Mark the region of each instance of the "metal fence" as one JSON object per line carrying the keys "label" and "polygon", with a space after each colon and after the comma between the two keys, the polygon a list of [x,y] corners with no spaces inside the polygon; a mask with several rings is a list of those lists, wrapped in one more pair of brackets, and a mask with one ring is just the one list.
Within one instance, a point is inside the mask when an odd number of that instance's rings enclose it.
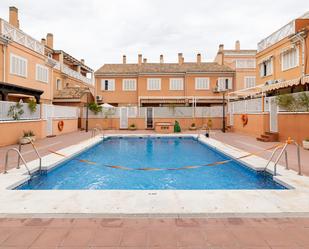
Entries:
{"label": "metal fence", "polygon": [[23,120],[35,120],[40,119],[40,105],[36,105],[36,110],[32,111],[29,107],[28,103],[13,102],[7,101],[0,101],[0,121],[4,121]]}

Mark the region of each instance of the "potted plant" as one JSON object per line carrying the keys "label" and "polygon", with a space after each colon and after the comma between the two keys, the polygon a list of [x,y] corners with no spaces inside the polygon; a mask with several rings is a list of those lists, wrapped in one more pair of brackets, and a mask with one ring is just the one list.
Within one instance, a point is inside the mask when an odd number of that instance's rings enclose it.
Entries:
{"label": "potted plant", "polygon": [[97,104],[98,103],[93,102],[91,103],[89,103],[88,106],[89,110],[91,111],[96,115],[101,112],[102,112],[102,106]]}
{"label": "potted plant", "polygon": [[29,130],[30,131],[23,131],[23,135],[20,139],[20,143],[22,144],[26,144],[30,143],[30,141],[34,142],[36,138],[35,139],[35,135],[33,131]]}
{"label": "potted plant", "polygon": [[196,130],[197,128],[195,123],[192,123],[190,127],[189,126],[189,130]]}
{"label": "potted plant", "polygon": [[305,138],[307,139],[303,140],[303,148],[309,150],[309,138]]}
{"label": "potted plant", "polygon": [[137,129],[135,124],[134,123],[129,126],[129,130],[136,130]]}

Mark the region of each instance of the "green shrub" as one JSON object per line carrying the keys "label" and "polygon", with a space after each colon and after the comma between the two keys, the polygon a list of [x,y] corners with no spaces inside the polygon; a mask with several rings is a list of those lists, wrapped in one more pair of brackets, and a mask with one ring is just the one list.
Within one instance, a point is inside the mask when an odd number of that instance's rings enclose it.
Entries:
{"label": "green shrub", "polygon": [[12,117],[15,120],[19,120],[21,116],[24,112],[23,108],[22,110],[23,105],[19,102],[14,105],[10,106],[9,110],[7,114],[8,117]]}
{"label": "green shrub", "polygon": [[291,94],[282,94],[284,95],[279,95],[276,97],[276,101],[278,106],[283,108],[289,111],[293,111],[297,109],[297,102],[293,95]]}
{"label": "green shrub", "polygon": [[309,97],[305,92],[301,92],[303,93],[300,93],[297,99],[298,106],[301,106],[299,107],[304,108],[304,110],[308,112],[309,110]]}
{"label": "green shrub", "polygon": [[101,106],[94,102],[90,103],[88,105],[89,110],[90,110],[96,115],[101,112],[102,112],[102,106]]}
{"label": "green shrub", "polygon": [[28,100],[28,107],[31,113],[34,113],[37,109],[37,105],[35,99],[32,98]]}

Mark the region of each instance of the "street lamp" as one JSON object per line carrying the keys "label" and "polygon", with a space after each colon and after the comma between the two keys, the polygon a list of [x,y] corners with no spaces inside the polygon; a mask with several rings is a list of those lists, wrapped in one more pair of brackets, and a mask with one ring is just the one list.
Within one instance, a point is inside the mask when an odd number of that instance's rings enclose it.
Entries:
{"label": "street lamp", "polygon": [[87,94],[86,98],[87,96],[86,105],[86,132],[88,132],[88,127],[89,113],[89,95],[90,91],[89,87],[86,91],[85,89],[85,93]]}

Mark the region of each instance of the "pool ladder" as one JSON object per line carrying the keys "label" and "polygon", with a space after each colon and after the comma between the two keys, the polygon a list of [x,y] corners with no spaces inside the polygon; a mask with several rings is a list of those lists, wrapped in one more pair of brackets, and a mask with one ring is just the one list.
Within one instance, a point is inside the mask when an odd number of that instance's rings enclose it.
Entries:
{"label": "pool ladder", "polygon": [[93,138],[97,135],[97,131],[100,135],[101,133],[103,138],[104,138],[104,133],[103,129],[99,128],[93,128],[91,131],[91,138]]}
{"label": "pool ladder", "polygon": [[[293,140],[289,139],[288,139],[282,148],[279,154],[274,163],[274,168],[273,175],[276,176],[277,174],[277,165],[284,153],[285,157],[285,167],[288,171],[289,168],[288,163],[288,157],[287,148],[289,144],[293,144],[296,145],[297,149],[298,170],[298,175],[302,175],[301,165],[300,156],[300,147],[298,143]],[[273,150],[273,151],[264,169],[264,171],[266,171],[268,166],[269,166],[276,153],[281,147],[278,147]]]}
{"label": "pool ladder", "polygon": [[[22,155],[21,152],[22,147],[22,143],[19,143],[19,147],[18,149],[14,148],[7,150],[5,158],[4,174],[8,173],[7,170],[9,158],[9,153],[10,151],[14,151],[18,154],[18,158],[17,167],[15,168],[19,169],[20,167],[20,161],[21,159],[24,164],[25,168],[26,168],[28,173],[30,177],[32,176],[31,171],[30,171],[26,161]],[[33,142],[30,138],[26,138],[30,143],[32,146],[32,147],[36,154],[39,159],[39,172],[41,172],[42,168],[42,158],[39,153],[36,147]]]}

